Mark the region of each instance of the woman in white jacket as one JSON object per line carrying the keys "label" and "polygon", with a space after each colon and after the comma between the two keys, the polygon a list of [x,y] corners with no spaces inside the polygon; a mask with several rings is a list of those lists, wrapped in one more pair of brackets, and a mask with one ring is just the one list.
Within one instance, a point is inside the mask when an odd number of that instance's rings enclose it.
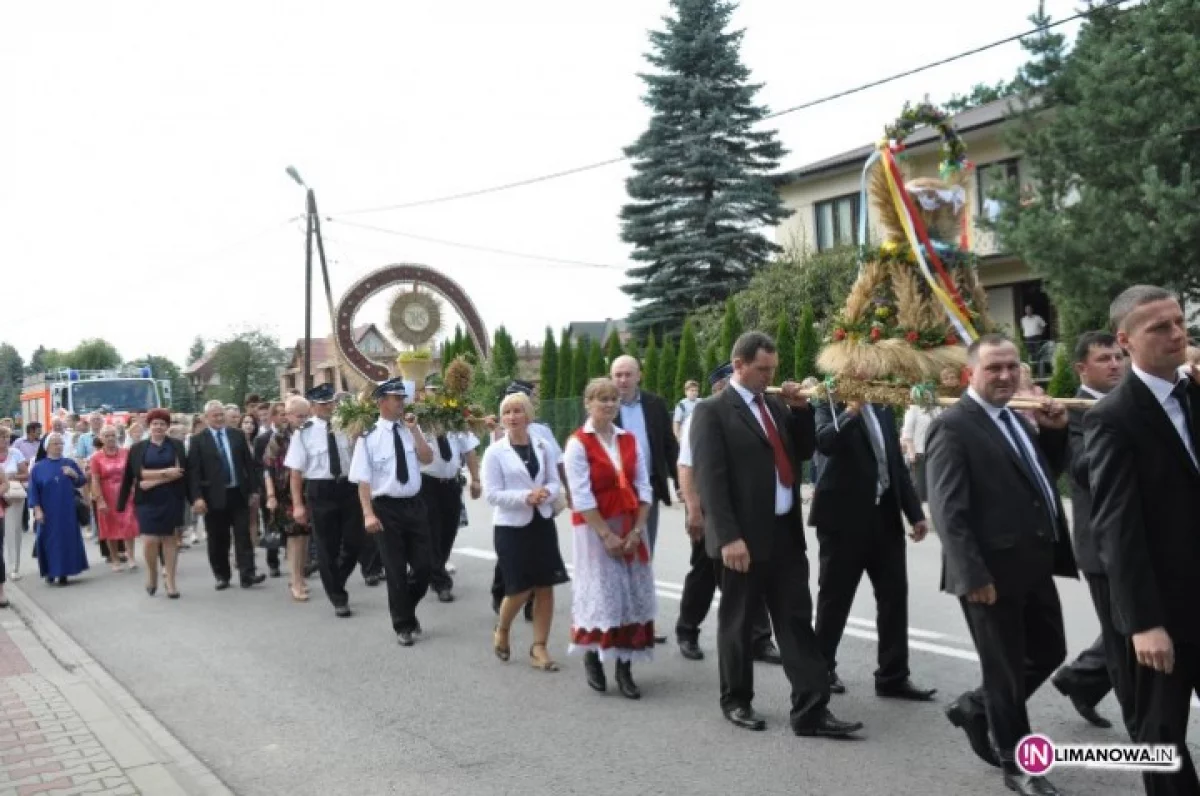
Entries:
{"label": "woman in white jacket", "polygon": [[543,441],[529,435],[528,427],[534,413],[529,398],[520,392],[505,397],[500,407],[501,421],[507,432],[505,437],[489,445],[483,457],[482,476],[484,494],[488,503],[494,507],[494,545],[505,588],[493,641],[495,655],[504,662],[510,658],[509,635],[512,623],[532,592],[534,642],[530,650],[530,665],[544,671],[558,671],[558,666],[549,656],[547,645],[553,614],[553,587],[569,581],[559,548],[553,513],[555,500],[561,490],[556,453]]}

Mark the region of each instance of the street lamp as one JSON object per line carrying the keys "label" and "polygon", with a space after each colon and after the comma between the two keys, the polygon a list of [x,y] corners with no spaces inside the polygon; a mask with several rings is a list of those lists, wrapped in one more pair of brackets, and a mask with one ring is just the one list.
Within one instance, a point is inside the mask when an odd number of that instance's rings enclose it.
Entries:
{"label": "street lamp", "polygon": [[[284,170],[296,183],[306,191],[306,239],[304,353],[303,366],[304,370],[303,385],[303,394],[312,388],[312,366],[311,357],[312,327],[312,265],[313,243],[315,238],[320,260],[331,318],[334,324],[332,295],[314,191],[303,180],[295,167],[290,165]],[[335,380],[335,388],[341,380],[340,375]],[[336,335],[336,327],[332,332]]]}

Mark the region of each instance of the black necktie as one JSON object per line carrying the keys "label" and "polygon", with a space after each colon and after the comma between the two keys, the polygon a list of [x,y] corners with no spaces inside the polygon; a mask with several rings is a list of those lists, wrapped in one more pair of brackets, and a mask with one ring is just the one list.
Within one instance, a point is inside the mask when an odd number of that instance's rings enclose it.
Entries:
{"label": "black necktie", "polygon": [[1019,453],[1027,474],[1037,486],[1039,491],[1047,502],[1046,509],[1052,520],[1052,525],[1057,538],[1057,522],[1054,498],[1047,491],[1040,476],[1040,467],[1031,457],[1024,443],[1024,435],[1018,431],[1009,411],[1005,409],[1000,412],[1000,417]]}
{"label": "black necktie", "polygon": [[452,451],[448,439],[445,434],[437,435],[437,443],[442,460],[449,462],[452,460]]}
{"label": "black necktie", "polygon": [[408,467],[405,448],[401,436],[399,423],[393,423],[393,438],[395,450],[396,462],[396,478],[401,484],[406,484],[409,478]]}
{"label": "black necktie", "polygon": [[328,437],[328,451],[331,475],[336,479],[342,476],[342,469],[340,459],[340,454],[333,431],[329,430],[327,435]]}

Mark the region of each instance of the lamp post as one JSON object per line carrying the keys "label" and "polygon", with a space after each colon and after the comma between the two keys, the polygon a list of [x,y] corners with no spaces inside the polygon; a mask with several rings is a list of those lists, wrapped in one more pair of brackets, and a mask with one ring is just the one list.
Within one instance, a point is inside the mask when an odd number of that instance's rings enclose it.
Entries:
{"label": "lamp post", "polygon": [[[305,328],[303,369],[304,367],[303,391],[306,395],[313,385],[311,354],[312,328],[312,266],[313,244],[315,240],[322,271],[327,301],[329,307],[331,324],[335,324],[331,288],[314,190],[303,181],[296,167],[289,165],[285,172],[301,187],[306,190],[306,254],[305,277]],[[339,367],[334,383],[335,389],[342,380]],[[337,331],[335,326],[330,330],[335,336]]]}

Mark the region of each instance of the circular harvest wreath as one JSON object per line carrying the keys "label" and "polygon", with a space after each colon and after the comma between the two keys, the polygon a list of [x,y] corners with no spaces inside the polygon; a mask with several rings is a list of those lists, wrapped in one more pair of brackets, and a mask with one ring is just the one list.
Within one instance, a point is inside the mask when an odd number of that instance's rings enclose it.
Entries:
{"label": "circular harvest wreath", "polygon": [[406,344],[416,347],[428,342],[441,329],[442,323],[441,307],[438,301],[430,294],[413,290],[399,293],[391,305],[389,313],[389,327],[397,339]]}
{"label": "circular harvest wreath", "polygon": [[903,143],[917,128],[928,125],[938,130],[941,141],[942,160],[940,167],[943,175],[961,169],[967,164],[966,155],[966,146],[951,122],[948,114],[927,102],[914,106],[906,103],[899,118],[884,129],[888,139],[894,142],[893,148],[898,152],[904,149]]}

